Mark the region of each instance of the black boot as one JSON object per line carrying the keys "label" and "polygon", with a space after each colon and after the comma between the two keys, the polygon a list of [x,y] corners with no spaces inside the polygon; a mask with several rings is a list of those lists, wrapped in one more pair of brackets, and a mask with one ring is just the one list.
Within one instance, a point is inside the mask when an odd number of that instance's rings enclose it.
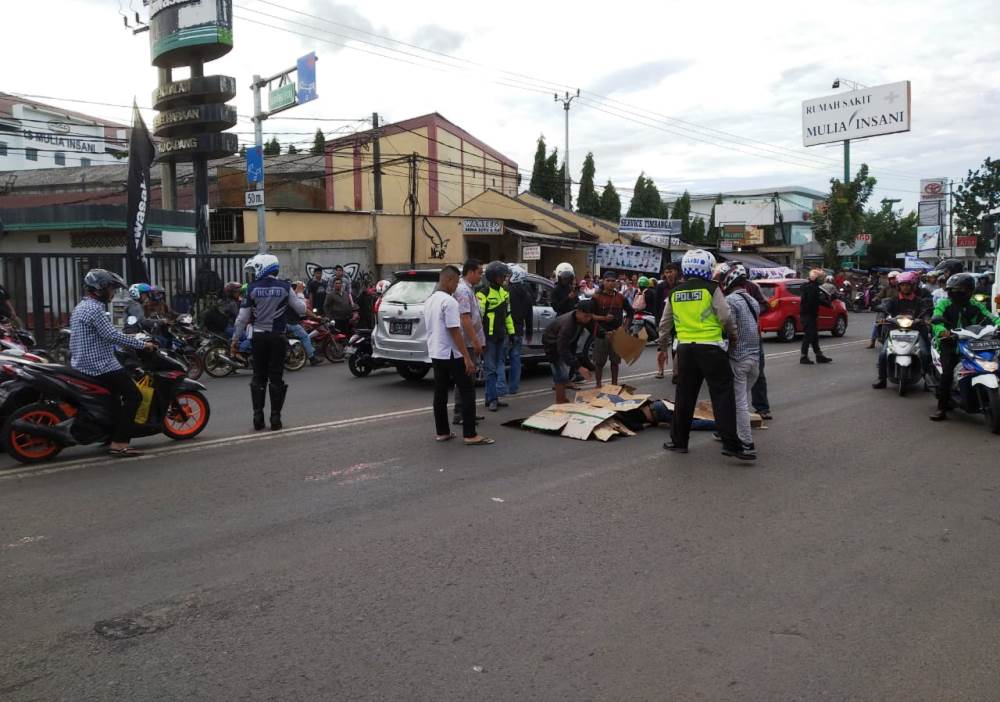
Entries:
{"label": "black boot", "polygon": [[262,385],[259,386],[251,383],[250,387],[251,391],[253,414],[253,425],[255,430],[261,430],[265,428],[264,412],[264,408],[266,396],[266,386]]}
{"label": "black boot", "polygon": [[284,384],[277,385],[272,382],[269,386],[270,394],[270,426],[271,430],[278,430],[282,429],[281,412],[284,404],[288,386]]}
{"label": "black boot", "polygon": [[887,387],[887,382],[886,378],[880,377],[877,382],[872,384],[872,389],[883,389]]}

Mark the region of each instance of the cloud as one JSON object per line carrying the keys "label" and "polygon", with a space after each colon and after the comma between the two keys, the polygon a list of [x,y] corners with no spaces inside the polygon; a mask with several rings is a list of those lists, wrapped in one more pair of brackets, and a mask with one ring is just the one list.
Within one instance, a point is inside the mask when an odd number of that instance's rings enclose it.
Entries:
{"label": "cloud", "polygon": [[453,52],[461,47],[464,42],[465,37],[462,33],[436,25],[423,25],[416,30],[413,35],[413,42],[424,48],[445,53]]}
{"label": "cloud", "polygon": [[633,92],[656,86],[662,80],[668,76],[680,72],[689,66],[691,62],[683,61],[662,60],[642,63],[611,72],[598,79],[590,88],[594,92],[599,93],[626,92]]}
{"label": "cloud", "polygon": [[[350,34],[351,29],[374,33],[389,34],[384,30],[377,30],[371,22],[353,6],[339,3],[334,0],[310,0],[308,6],[304,11],[311,15],[321,17],[326,22],[318,22],[316,30],[334,32],[338,34]],[[326,43],[324,47],[329,47],[329,51],[338,52],[344,48],[333,43]],[[311,38],[304,38],[303,42],[311,46],[316,41]],[[343,41],[342,37],[330,37],[332,42]],[[369,36],[360,33],[359,38],[371,40]],[[297,22],[302,18],[296,18]]]}
{"label": "cloud", "polygon": [[822,70],[823,66],[819,63],[811,63],[787,69],[780,74],[780,83],[791,83],[797,81],[802,78]]}

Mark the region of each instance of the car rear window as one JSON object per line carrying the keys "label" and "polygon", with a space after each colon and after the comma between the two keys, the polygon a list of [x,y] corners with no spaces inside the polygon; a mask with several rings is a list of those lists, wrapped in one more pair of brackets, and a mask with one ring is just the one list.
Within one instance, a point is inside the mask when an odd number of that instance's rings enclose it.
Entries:
{"label": "car rear window", "polygon": [[388,303],[405,304],[420,304],[427,300],[434,291],[437,284],[433,281],[409,280],[402,280],[393,284],[385,294],[384,302]]}
{"label": "car rear window", "polygon": [[758,286],[762,294],[766,299],[770,299],[774,297],[776,293],[777,286],[773,285],[762,285],[764,284]]}

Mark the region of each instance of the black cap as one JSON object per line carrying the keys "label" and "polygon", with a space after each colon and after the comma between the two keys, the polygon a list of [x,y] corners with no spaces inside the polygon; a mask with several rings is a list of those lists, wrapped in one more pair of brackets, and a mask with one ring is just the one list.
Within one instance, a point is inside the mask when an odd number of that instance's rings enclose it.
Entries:
{"label": "black cap", "polygon": [[583,313],[590,314],[594,314],[594,304],[592,300],[588,299],[580,300],[577,306],[577,310]]}
{"label": "black cap", "polygon": [[608,270],[603,272],[603,279],[608,279],[617,280],[617,275],[614,271]]}

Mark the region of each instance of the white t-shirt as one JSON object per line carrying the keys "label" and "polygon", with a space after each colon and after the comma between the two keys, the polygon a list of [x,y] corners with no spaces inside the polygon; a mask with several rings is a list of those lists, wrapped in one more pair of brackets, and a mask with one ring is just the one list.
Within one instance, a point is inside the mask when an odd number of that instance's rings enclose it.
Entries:
{"label": "white t-shirt", "polygon": [[460,329],[460,315],[458,301],[452,296],[441,290],[437,290],[424,302],[424,314],[427,327],[428,350],[430,358],[446,360],[462,356],[462,352],[453,342],[449,329]]}

